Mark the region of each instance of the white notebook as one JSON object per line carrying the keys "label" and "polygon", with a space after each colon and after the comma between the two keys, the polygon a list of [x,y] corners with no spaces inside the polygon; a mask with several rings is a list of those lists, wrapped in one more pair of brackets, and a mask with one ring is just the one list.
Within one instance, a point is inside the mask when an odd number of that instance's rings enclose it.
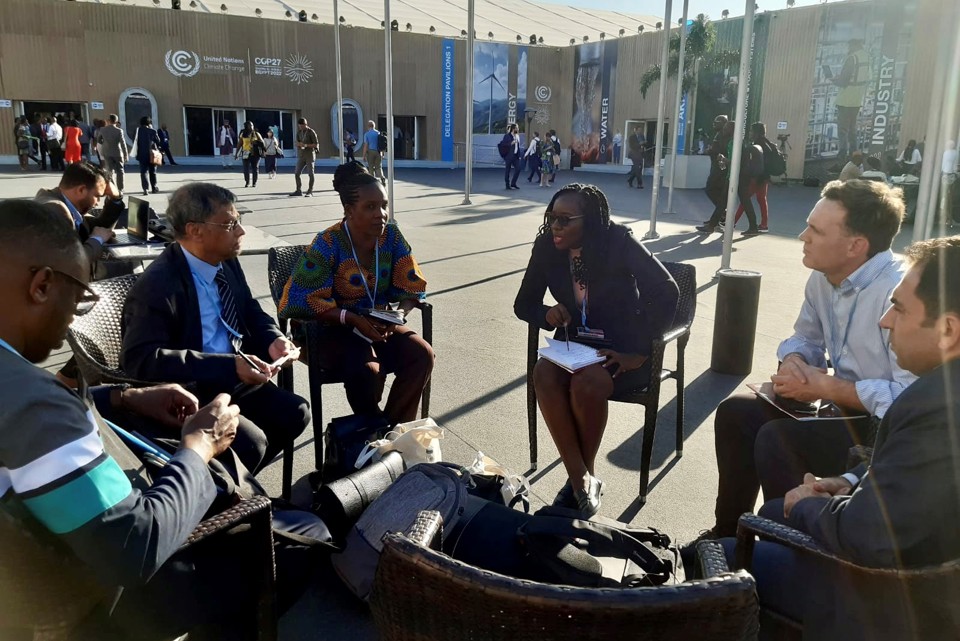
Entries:
{"label": "white notebook", "polygon": [[547,347],[538,348],[538,355],[572,373],[593,364],[605,362],[606,358],[598,354],[595,348],[571,341],[567,342],[546,337]]}

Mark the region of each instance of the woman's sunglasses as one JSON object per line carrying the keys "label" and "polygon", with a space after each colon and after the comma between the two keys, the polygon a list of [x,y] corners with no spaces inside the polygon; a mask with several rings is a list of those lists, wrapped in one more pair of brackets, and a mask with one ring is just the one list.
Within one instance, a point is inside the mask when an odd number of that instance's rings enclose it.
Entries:
{"label": "woman's sunglasses", "polygon": [[548,214],[546,217],[546,221],[549,227],[555,224],[562,228],[567,227],[571,222],[573,220],[579,219],[584,217],[583,215],[569,216],[559,216]]}

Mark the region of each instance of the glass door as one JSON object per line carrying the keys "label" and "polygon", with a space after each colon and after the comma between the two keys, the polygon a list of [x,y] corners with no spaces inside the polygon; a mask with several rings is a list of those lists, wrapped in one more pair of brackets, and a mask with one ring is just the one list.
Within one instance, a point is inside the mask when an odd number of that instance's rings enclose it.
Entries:
{"label": "glass door", "polygon": [[184,107],[184,128],[186,140],[187,156],[214,156],[214,139],[215,135],[211,110],[209,107]]}
{"label": "glass door", "polygon": [[235,109],[213,108],[214,134],[211,139],[213,143],[214,150],[214,155],[219,155],[219,142],[216,138],[221,126],[228,122],[232,128],[235,139],[242,124],[238,122],[243,116],[241,112]]}

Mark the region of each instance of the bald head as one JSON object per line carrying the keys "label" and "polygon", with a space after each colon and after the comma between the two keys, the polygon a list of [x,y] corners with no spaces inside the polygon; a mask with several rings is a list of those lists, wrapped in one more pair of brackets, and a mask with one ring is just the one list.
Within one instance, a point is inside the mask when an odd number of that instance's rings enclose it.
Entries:
{"label": "bald head", "polygon": [[85,293],[82,289],[89,278],[89,266],[77,235],[71,223],[60,213],[30,200],[0,200],[0,298],[3,302],[4,312],[0,317],[0,337],[31,362],[39,362],[48,357],[50,352],[62,344],[78,302]]}

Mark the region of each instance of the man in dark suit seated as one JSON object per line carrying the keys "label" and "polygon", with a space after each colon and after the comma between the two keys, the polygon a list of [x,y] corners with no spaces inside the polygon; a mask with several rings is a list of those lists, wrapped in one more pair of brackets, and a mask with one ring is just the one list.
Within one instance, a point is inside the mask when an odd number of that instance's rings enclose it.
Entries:
{"label": "man in dark suit seated", "polygon": [[[819,479],[808,473],[802,484],[787,493],[785,498],[765,504],[760,513],[809,534],[828,551],[863,567],[902,568],[930,566],[960,558],[960,484],[960,452],[956,446],[960,425],[960,236],[917,242],[906,251],[911,267],[892,294],[893,306],[883,315],[879,326],[890,331],[890,343],[900,366],[919,376],[891,405],[880,424],[872,461],[841,476]],[[956,638],[955,623],[925,621],[922,610],[900,618],[898,595],[866,595],[831,576],[811,555],[800,555],[774,543],[758,542],[752,563],[761,603],[802,622],[808,638],[839,639],[880,638]],[[725,548],[732,550],[732,540],[726,539]]]}
{"label": "man in dark suit seated", "polygon": [[148,381],[194,384],[200,401],[207,401],[222,392],[231,393],[241,384],[251,391],[235,399],[241,411],[240,425],[233,448],[243,464],[256,473],[306,429],[310,415],[307,400],[274,386],[271,379],[278,369],[271,364],[296,349],[252,296],[238,259],[244,231],[232,192],[211,183],[191,183],[181,187],[171,196],[166,215],[177,239],[145,271],[131,291],[123,309],[121,367],[132,377]]}

